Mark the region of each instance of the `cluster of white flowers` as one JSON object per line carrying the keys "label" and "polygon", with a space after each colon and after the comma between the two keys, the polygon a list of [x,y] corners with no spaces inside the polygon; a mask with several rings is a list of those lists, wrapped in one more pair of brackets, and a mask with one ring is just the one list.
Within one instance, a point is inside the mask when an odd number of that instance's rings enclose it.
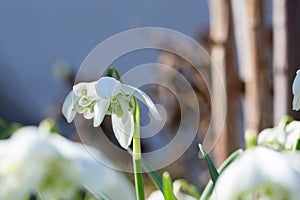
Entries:
{"label": "cluster of white flowers", "polygon": [[120,144],[123,148],[127,149],[132,140],[135,126],[134,123],[134,114],[135,104],[134,97],[135,97],[146,105],[147,105],[153,117],[158,120],[160,119],[160,115],[149,96],[139,89],[123,83],[111,77],[102,77],[97,81],[86,83],[80,83],[74,86],[72,91],[67,96],[63,105],[62,111],[68,122],[72,122],[77,112],[78,113],[82,113],[85,119],[90,119],[94,118],[93,125],[96,127],[100,125],[103,119],[106,114],[112,116],[112,124],[115,135]]}
{"label": "cluster of white flowers", "polygon": [[10,200],[23,199],[31,194],[35,194],[44,199],[73,199],[73,195],[80,189],[84,188],[97,197],[104,196],[109,199],[134,199],[134,193],[130,183],[122,174],[100,163],[97,158],[104,159],[103,155],[91,147],[70,141],[57,134],[51,134],[42,130],[37,127],[24,127],[19,130],[9,139],[0,141],[0,199]]}
{"label": "cluster of white flowers", "polygon": [[[249,199],[278,200],[286,199],[289,200],[296,200],[300,199],[300,192],[299,188],[300,184],[300,151],[294,151],[300,136],[300,121],[292,121],[289,124],[287,118],[281,121],[277,127],[265,129],[258,135],[257,142],[258,146],[250,148],[244,152],[230,165],[219,176],[215,185],[213,197],[216,199],[228,200]],[[293,104],[293,110],[300,110],[300,74],[298,69],[294,82],[292,90],[294,95]]]}
{"label": "cluster of white flowers", "polygon": [[258,136],[258,145],[265,146],[272,149],[277,150],[292,150],[296,144],[297,141],[300,137],[300,121],[293,121],[289,123],[284,127],[280,126],[279,126],[272,128],[268,128],[263,130]]}

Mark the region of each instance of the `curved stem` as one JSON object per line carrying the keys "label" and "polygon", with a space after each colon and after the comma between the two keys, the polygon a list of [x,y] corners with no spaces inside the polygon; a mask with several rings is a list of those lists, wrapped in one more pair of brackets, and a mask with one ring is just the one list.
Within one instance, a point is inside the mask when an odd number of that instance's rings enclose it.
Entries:
{"label": "curved stem", "polygon": [[106,71],[105,76],[113,77],[113,73],[115,73],[118,80],[122,83],[121,77],[118,71],[115,67],[112,67],[110,68]]}

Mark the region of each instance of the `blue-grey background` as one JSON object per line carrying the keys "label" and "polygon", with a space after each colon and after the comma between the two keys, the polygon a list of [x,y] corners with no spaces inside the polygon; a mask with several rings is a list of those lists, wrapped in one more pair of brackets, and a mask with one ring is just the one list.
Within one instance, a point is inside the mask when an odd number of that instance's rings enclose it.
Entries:
{"label": "blue-grey background", "polygon": [[[183,1],[179,0],[165,1],[158,0],[146,1],[133,0],[129,1],[99,1],[93,0],[81,1],[67,0],[63,1],[59,0],[28,0],[24,1],[14,0],[0,0],[0,106],[0,117],[10,121],[15,121],[23,123],[36,123],[47,115],[51,115],[51,108],[56,105],[66,95],[67,89],[65,85],[53,76],[53,65],[62,61],[69,64],[76,71],[85,57],[98,43],[115,34],[139,26],[154,26],[174,29],[196,39],[198,32],[207,32],[209,23],[207,0],[197,0]],[[135,63],[134,59],[140,60],[141,64],[156,59],[152,54],[144,54],[131,59],[123,58],[128,66]]]}

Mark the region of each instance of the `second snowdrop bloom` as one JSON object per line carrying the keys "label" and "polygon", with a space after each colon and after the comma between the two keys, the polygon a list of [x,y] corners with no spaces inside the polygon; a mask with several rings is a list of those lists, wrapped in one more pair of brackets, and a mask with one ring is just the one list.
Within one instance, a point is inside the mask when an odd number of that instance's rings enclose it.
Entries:
{"label": "second snowdrop bloom", "polygon": [[292,88],[292,92],[294,96],[293,101],[293,110],[294,110],[298,111],[300,108],[300,75],[299,71],[300,71],[299,69],[296,74],[296,76],[294,80]]}
{"label": "second snowdrop bloom", "polygon": [[133,136],[135,125],[134,119],[135,103],[134,97],[135,97],[146,105],[147,105],[152,115],[155,119],[160,120],[160,115],[154,104],[148,95],[139,89],[123,83],[111,77],[103,77],[98,80],[96,87],[96,91],[99,97],[95,105],[94,110],[95,114],[94,119],[94,126],[99,126],[103,119],[106,114],[110,114],[112,117],[112,125],[115,135],[119,142],[122,147],[126,149],[130,144]]}

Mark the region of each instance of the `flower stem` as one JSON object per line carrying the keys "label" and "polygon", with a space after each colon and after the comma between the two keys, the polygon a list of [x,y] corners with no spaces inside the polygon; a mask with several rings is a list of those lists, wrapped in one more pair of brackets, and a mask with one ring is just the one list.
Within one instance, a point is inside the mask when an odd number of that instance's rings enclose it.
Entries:
{"label": "flower stem", "polygon": [[115,67],[110,67],[112,68],[109,68],[106,72],[105,76],[113,77],[113,73],[115,73],[117,77],[118,80],[122,83],[121,77],[118,71]]}
{"label": "flower stem", "polygon": [[137,100],[135,99],[134,98],[135,104],[135,111],[134,115],[135,119],[134,118],[135,124],[133,139],[133,155],[132,153],[133,161],[134,173],[135,185],[137,200],[144,200],[144,195],[143,176],[142,172],[141,153],[140,134],[140,112]]}

